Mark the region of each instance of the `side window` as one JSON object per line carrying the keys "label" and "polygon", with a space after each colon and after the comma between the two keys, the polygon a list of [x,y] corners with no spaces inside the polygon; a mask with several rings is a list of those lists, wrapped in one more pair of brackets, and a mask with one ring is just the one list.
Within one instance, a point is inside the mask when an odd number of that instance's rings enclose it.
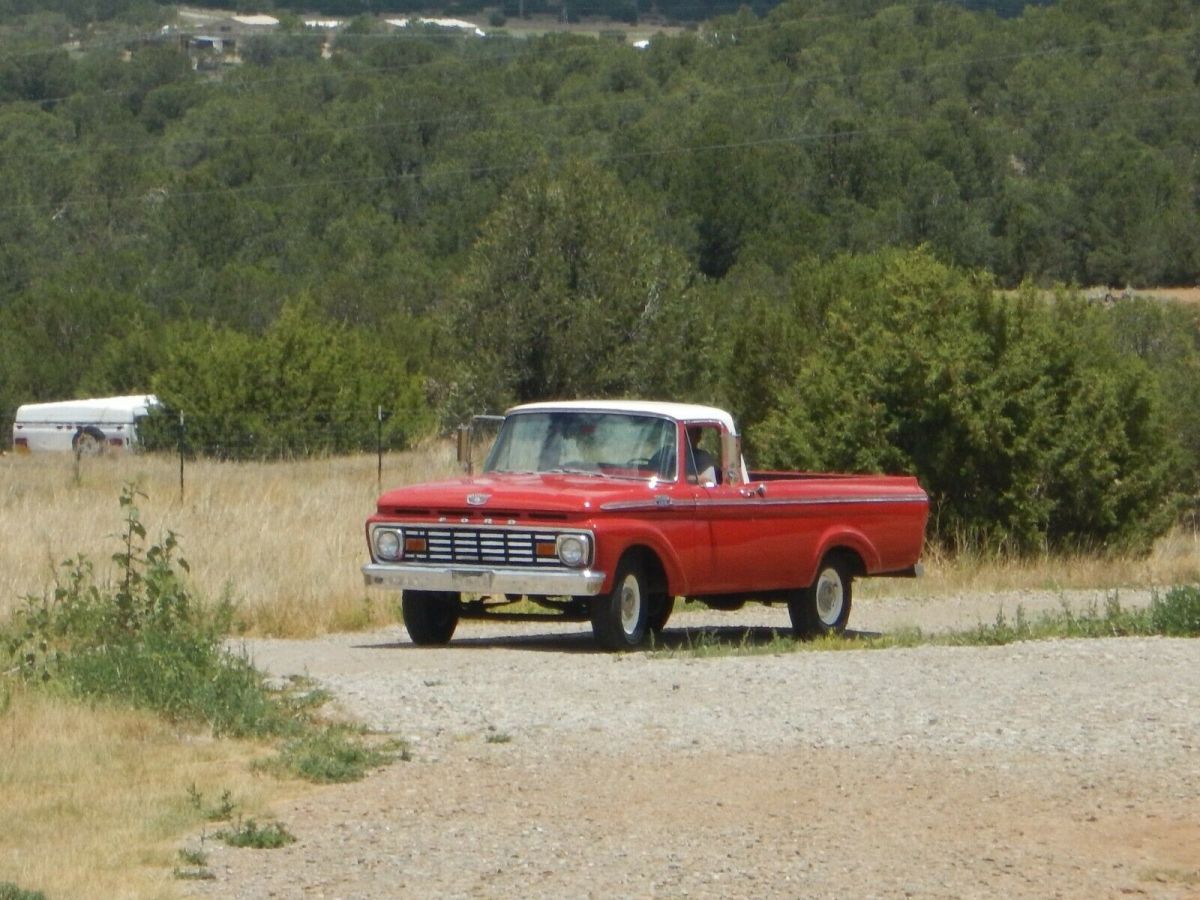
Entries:
{"label": "side window", "polygon": [[710,425],[695,425],[687,427],[688,441],[688,451],[687,476],[689,482],[710,485],[720,482],[720,429]]}

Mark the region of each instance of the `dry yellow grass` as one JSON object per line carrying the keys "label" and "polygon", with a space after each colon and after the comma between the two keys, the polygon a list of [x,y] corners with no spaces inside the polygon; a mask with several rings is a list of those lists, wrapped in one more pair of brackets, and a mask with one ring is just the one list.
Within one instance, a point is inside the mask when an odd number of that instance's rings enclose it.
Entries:
{"label": "dry yellow grass", "polygon": [[[241,814],[261,817],[270,804],[312,787],[253,775],[248,763],[265,751],[254,744],[183,734],[148,714],[57,699],[42,692],[16,692],[0,721],[0,791],[4,821],[0,833],[0,883],[7,882],[57,898],[166,898],[182,896],[172,870],[182,864],[178,854],[184,834],[199,831],[205,819],[188,792],[194,788],[212,809],[225,791]],[[207,825],[208,834],[221,826]]]}
{"label": "dry yellow grass", "polygon": [[[371,456],[274,463],[189,462],[186,467],[184,499],[180,501],[178,460],[147,455],[84,460],[78,471],[70,455],[46,454],[0,457],[0,521],[5,539],[0,546],[0,617],[16,606],[25,594],[41,594],[52,582],[53,565],[81,551],[105,567],[116,548],[123,514],[117,503],[122,484],[134,481],[147,496],[139,505],[152,539],[170,529],[177,533],[198,594],[214,600],[227,592],[238,605],[240,626],[253,635],[306,636],[332,630],[350,630],[394,621],[393,596],[365,590],[359,573],[366,554],[363,524],[377,497],[377,460]],[[863,587],[874,595],[896,592],[943,595],[976,590],[1159,587],[1200,581],[1200,536],[1179,529],[1161,540],[1149,557],[1132,559],[1080,556],[1014,561],[988,557],[928,555],[923,580],[866,582]],[[451,446],[440,443],[383,459],[383,487],[457,474]]]}
{"label": "dry yellow grass", "polygon": [[920,590],[931,595],[945,596],[979,591],[1147,588],[1153,589],[1200,582],[1200,536],[1197,532],[1179,527],[1158,540],[1149,555],[1136,557],[1104,556],[1093,554],[1053,555],[1017,560],[991,555],[965,554],[951,557],[933,550],[925,556],[926,577],[919,582]]}
{"label": "dry yellow grass", "polygon": [[[373,455],[277,463],[188,462],[181,502],[178,459],[148,455],[85,459],[78,465],[66,454],[8,455],[0,458],[0,527],[6,539],[0,544],[0,616],[6,615],[28,594],[41,595],[52,583],[54,567],[63,560],[82,552],[94,561],[98,572],[109,573],[124,515],[117,502],[124,483],[135,483],[147,496],[138,503],[150,540],[157,540],[169,529],[176,532],[197,593],[213,600],[227,592],[237,604],[241,623],[249,632],[296,636],[356,628],[392,619],[387,597],[366,592],[359,572],[366,553],[363,526],[377,499],[377,460]],[[455,473],[452,447],[437,444],[409,453],[389,455],[383,459],[383,487]]]}

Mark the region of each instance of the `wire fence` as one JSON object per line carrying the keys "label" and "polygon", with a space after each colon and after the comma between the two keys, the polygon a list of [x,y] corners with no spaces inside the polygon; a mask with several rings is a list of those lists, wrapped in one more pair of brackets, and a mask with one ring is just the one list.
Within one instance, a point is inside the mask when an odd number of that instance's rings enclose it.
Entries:
{"label": "wire fence", "polygon": [[222,460],[274,460],[368,452],[381,453],[407,449],[412,441],[407,427],[393,419],[392,412],[380,406],[373,409],[310,410],[284,414],[253,411],[223,411],[219,414],[201,414],[180,410],[157,410],[138,425],[139,443],[144,450],[176,452],[186,457],[201,457]]}
{"label": "wire fence", "polygon": [[[377,478],[381,483],[384,454],[410,449],[414,431],[411,411],[402,423],[390,411],[379,405],[372,409],[354,408],[297,411],[293,413],[224,410],[217,414],[190,413],[185,410],[160,408],[138,421],[132,445],[137,451],[178,457],[180,494],[185,494],[187,462],[199,459],[225,461],[277,461],[372,453],[377,457]],[[117,433],[114,425],[82,421],[62,424],[61,430],[70,435],[99,428],[96,441],[63,441],[60,450],[73,453],[77,463],[82,456],[114,452],[107,440]],[[0,415],[5,443],[13,439],[15,411]]]}

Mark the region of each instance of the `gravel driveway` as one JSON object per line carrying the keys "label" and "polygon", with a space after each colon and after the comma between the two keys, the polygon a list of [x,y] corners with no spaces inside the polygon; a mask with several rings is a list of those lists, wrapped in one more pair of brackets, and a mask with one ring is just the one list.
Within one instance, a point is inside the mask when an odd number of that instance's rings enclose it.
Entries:
{"label": "gravel driveway", "polygon": [[[185,886],[194,897],[418,897],[1200,897],[1200,640],[1124,639],[1025,643],[996,648],[915,648],[708,658],[598,653],[585,626],[464,623],[449,648],[416,648],[401,628],[305,641],[252,640],[245,646],[260,666],[275,674],[307,674],[332,691],[346,713],[411,742],[413,761],[393,765],[356,784],[323,788],[275,811],[299,841],[280,851],[237,850],[206,843],[213,880]],[[993,621],[997,609],[1057,607],[1062,595],[1047,593],[926,600],[903,598],[857,600],[850,627],[875,632],[912,624],[933,630]],[[713,625],[750,640],[786,623],[786,611],[755,606],[736,613],[690,613],[672,618],[667,635],[678,643]],[[1123,604],[1145,603],[1146,595],[1121,595]],[[1072,594],[1076,608],[1098,598]]]}

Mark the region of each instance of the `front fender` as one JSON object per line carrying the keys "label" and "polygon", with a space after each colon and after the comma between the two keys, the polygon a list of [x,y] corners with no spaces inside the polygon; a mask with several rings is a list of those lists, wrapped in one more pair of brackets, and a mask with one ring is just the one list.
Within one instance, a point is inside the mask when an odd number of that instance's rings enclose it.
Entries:
{"label": "front fender", "polygon": [[592,526],[595,535],[596,553],[593,568],[606,573],[605,582],[601,592],[607,593],[612,590],[619,561],[629,550],[642,549],[654,555],[660,563],[666,577],[668,594],[674,596],[685,595],[688,589],[687,567],[681,557],[678,547],[678,535],[668,534],[671,529],[642,521],[626,520],[612,521],[595,521]]}

